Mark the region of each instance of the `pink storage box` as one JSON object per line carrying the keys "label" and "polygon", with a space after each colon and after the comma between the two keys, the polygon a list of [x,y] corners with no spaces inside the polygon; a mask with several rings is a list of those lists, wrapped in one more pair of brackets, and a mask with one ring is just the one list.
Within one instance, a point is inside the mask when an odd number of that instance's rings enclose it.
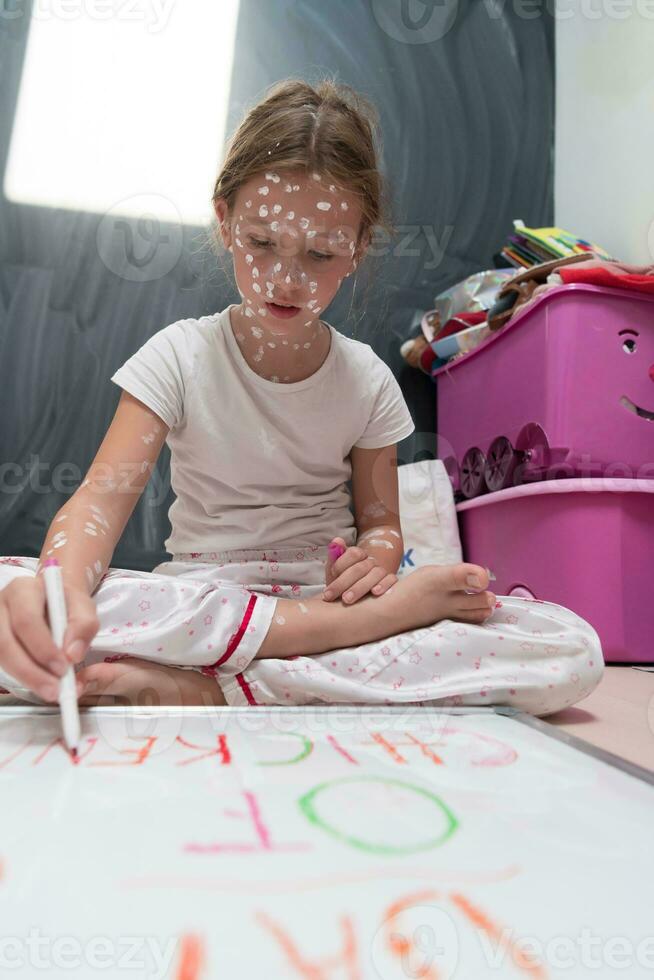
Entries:
{"label": "pink storage box", "polygon": [[537,479],[586,476],[654,479],[654,297],[634,291],[571,283],[546,292],[471,352],[436,371],[438,418],[438,457],[442,459],[456,490],[467,499]]}
{"label": "pink storage box", "polygon": [[537,482],[507,489],[461,503],[456,507],[464,559],[491,569],[498,579],[490,586],[497,596],[512,594],[554,602],[574,611],[594,627],[601,640],[605,662],[654,662],[654,480],[632,480],[585,478]]}

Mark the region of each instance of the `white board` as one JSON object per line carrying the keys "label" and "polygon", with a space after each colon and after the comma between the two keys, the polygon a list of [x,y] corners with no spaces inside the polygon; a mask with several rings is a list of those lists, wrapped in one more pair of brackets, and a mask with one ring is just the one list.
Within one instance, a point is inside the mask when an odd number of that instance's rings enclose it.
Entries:
{"label": "white board", "polygon": [[639,767],[610,765],[600,750],[580,751],[581,742],[532,717],[508,709],[340,708],[149,709],[97,708],[83,711],[80,761],[74,766],[61,744],[58,711],[28,706],[0,709],[0,782],[2,791],[0,976],[179,979],[297,978],[315,980],[522,978],[650,977],[654,959],[652,900],[654,873],[652,777]]}

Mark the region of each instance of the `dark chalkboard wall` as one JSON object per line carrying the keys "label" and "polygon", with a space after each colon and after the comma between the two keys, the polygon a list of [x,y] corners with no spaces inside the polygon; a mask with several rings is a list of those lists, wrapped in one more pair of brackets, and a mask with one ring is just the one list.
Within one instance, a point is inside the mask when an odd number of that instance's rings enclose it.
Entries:
{"label": "dark chalkboard wall", "polygon": [[[350,279],[323,316],[342,332],[371,344],[396,372],[418,430],[398,447],[402,464],[435,454],[434,384],[423,374],[405,367],[398,352],[417,311],[431,309],[436,294],[469,274],[493,266],[493,258],[517,216],[534,226],[553,223],[552,147],[554,106],[553,21],[545,11],[525,18],[521,5],[463,0],[242,0],[237,31],[237,53],[229,96],[228,132],[271,83],[290,75],[314,82],[326,73],[359,89],[379,106],[383,135],[382,168],[390,182],[397,235]],[[97,231],[103,215],[14,204],[0,192],[0,466],[0,555],[38,555],[51,518],[82,480],[112,418],[121,392],[108,378],[151,334],[179,318],[212,313],[239,299],[237,291],[208,249],[197,248],[205,230],[197,227],[160,227],[161,242],[181,237],[181,259],[169,270],[163,248],[154,248],[145,282],[130,275],[130,237],[124,223],[99,254]],[[162,544],[169,531],[167,511],[174,498],[169,483],[169,451],[165,446],[156,472],[138,504],[112,559],[113,566],[148,570],[167,557]],[[29,28],[29,4],[14,0],[0,2],[0,171],[4,175]],[[193,78],[181,78],[191,100],[199,97]],[[146,111],[148,87],[157,81],[151,77],[138,93]],[[206,124],[211,126],[211,96],[206,97]],[[44,181],[47,177],[47,148],[43,146]]]}

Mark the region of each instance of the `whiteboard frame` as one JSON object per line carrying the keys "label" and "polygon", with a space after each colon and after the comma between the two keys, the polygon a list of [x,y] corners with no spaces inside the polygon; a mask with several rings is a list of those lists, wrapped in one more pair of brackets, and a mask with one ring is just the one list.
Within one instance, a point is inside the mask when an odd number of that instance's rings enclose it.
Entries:
{"label": "whiteboard frame", "polygon": [[[467,707],[437,707],[429,708],[409,704],[405,705],[367,705],[223,706],[154,706],[114,705],[87,707],[80,707],[80,717],[87,714],[100,716],[121,715],[161,715],[183,713],[188,716],[210,716],[214,718],[220,714],[232,719],[240,715],[251,717],[255,714],[278,715],[289,717],[306,714],[307,709],[319,716],[356,714],[361,715],[367,708],[371,713],[398,714],[414,714],[423,718],[431,712],[441,715],[485,715],[492,713],[512,718],[516,721],[585,754],[614,767],[628,775],[654,786],[654,772],[584,740],[531,714],[509,706]],[[59,714],[59,708],[54,706],[18,705],[0,706],[0,719],[15,716],[22,717],[38,715],[50,716]]]}

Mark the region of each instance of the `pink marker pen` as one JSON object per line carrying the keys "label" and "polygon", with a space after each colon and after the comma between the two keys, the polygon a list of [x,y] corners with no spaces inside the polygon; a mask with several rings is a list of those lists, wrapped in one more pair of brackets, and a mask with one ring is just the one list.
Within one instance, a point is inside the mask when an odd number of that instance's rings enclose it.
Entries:
{"label": "pink marker pen", "polygon": [[330,543],[328,547],[328,555],[332,562],[336,561],[346,550],[342,545],[335,543]]}

